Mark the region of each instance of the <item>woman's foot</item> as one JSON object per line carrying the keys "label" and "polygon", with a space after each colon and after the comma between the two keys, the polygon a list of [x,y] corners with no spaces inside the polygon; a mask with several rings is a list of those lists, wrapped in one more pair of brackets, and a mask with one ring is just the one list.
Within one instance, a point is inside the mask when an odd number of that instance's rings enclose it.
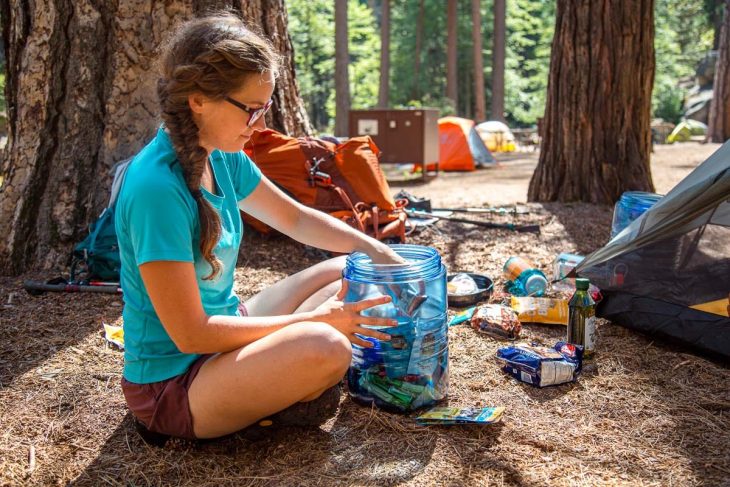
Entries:
{"label": "woman's foot", "polygon": [[134,421],[135,428],[138,433],[145,443],[152,446],[160,447],[164,447],[167,442],[170,438],[170,435],[168,435],[151,431],[141,422],[135,418]]}
{"label": "woman's foot", "polygon": [[341,394],[341,386],[338,384],[324,391],[319,397],[311,401],[303,402],[299,402],[263,420],[259,421],[259,424],[266,421],[270,421],[271,425],[282,426],[318,426],[323,424],[335,415],[339,405]]}

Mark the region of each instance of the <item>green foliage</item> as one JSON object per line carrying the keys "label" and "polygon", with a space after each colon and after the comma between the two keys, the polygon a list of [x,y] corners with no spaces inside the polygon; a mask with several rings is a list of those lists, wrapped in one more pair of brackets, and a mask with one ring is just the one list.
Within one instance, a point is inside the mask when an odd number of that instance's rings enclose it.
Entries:
{"label": "green foliage", "polygon": [[[334,35],[334,2],[330,0],[287,0],[289,23],[288,29],[294,46],[295,65],[301,94],[313,126],[320,131],[332,132],[335,114],[334,59],[335,54]],[[374,16],[366,3],[350,0],[348,4],[348,28],[350,63],[349,70],[351,105],[354,109],[374,106],[377,102],[378,91],[380,39]]]}
{"label": "green foliage", "polygon": [[507,51],[505,81],[505,107],[508,124],[512,126],[526,126],[535,125],[544,112],[550,61],[550,53],[555,21],[555,3],[548,1],[522,0],[507,1]]}
{"label": "green foliage", "polygon": [[[416,57],[416,35],[420,0],[391,0],[390,58],[390,107],[438,107],[443,115],[455,114],[472,118],[474,109],[471,0],[458,0],[458,104],[455,108],[445,96],[446,82],[447,14],[445,0],[424,0],[423,32],[420,54]],[[713,22],[717,21],[722,0],[656,0],[655,21],[656,68],[653,107],[655,116],[671,121],[679,120],[683,100],[697,64],[711,48],[714,36]],[[505,84],[505,110],[508,123],[513,126],[533,126],[544,113],[556,6],[555,0],[508,0]],[[298,81],[312,122],[317,129],[331,131],[334,120],[334,0],[287,0],[290,23],[289,30],[294,46]],[[353,108],[375,107],[378,97],[380,53],[380,0],[348,0],[351,103]],[[493,0],[481,0],[481,27],[487,113],[491,104],[491,75],[493,32]],[[420,68],[416,76],[416,61]]]}
{"label": "green foliage", "polygon": [[310,120],[315,128],[322,129],[331,124],[330,116],[326,108],[334,92],[334,24],[332,20],[334,16],[333,2],[329,0],[288,0],[287,5],[289,20],[289,31],[294,48],[294,61],[301,94],[307,108]]}
{"label": "green foliage", "polygon": [[685,0],[681,2],[674,0],[656,0],[655,15],[655,53],[656,61],[655,80],[652,101],[654,116],[675,123],[681,119],[683,101],[687,94],[687,88],[691,84],[697,65],[712,48],[714,29],[706,3],[711,0]]}
{"label": "green foliage", "polygon": [[652,101],[653,116],[675,124],[681,120],[683,112],[683,103],[685,95],[685,90],[674,83],[670,78],[663,76],[659,82],[655,83]]}

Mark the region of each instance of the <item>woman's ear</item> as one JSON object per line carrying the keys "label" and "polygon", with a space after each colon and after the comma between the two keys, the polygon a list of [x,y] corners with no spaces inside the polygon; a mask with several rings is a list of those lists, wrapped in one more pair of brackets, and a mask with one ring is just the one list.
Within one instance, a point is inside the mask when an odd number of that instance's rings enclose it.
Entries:
{"label": "woman's ear", "polygon": [[193,93],[188,96],[188,103],[190,108],[193,113],[198,114],[202,113],[205,105],[208,100],[202,93]]}

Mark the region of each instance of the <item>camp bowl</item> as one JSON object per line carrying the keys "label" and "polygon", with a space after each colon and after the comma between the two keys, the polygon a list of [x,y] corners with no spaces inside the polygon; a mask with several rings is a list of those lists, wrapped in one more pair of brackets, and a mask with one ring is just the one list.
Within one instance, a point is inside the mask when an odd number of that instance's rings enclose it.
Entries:
{"label": "camp bowl", "polygon": [[[478,288],[477,292],[469,294],[461,295],[448,294],[448,305],[455,307],[465,307],[474,305],[482,301],[486,301],[491,297],[493,290],[493,282],[489,277],[485,275],[467,272],[466,274],[470,276],[476,283]],[[458,273],[456,273],[447,275],[447,281],[450,282]]]}

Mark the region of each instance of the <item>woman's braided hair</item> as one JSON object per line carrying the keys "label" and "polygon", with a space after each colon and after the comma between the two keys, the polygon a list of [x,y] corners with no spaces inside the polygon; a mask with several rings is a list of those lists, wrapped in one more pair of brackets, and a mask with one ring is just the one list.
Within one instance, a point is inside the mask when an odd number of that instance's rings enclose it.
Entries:
{"label": "woman's braided hair", "polygon": [[211,273],[204,279],[213,279],[221,271],[221,261],[212,253],[221,236],[221,224],[219,216],[213,207],[203,196],[200,190],[201,179],[209,153],[200,144],[198,127],[194,121],[187,97],[194,93],[200,93],[213,100],[221,99],[233,91],[240,89],[250,76],[268,71],[277,76],[279,62],[278,56],[269,42],[248,28],[240,18],[231,13],[220,13],[189,21],[181,25],[163,48],[161,55],[161,73],[157,87],[161,115],[182,169],[187,186],[197,203],[200,223],[200,250],[202,255],[211,266]]}

